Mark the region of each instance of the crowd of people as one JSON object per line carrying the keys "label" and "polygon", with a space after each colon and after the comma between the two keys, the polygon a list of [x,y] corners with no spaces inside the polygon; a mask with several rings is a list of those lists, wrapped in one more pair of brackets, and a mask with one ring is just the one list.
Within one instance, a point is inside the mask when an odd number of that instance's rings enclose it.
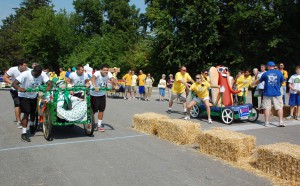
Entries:
{"label": "crowd of people", "polygon": [[[120,90],[117,84],[118,73],[117,68],[113,68],[113,72],[109,72],[109,67],[104,63],[100,69],[92,73],[86,73],[82,65],[78,65],[77,68],[70,68],[66,71],[59,67],[59,75],[46,69],[44,69],[36,63],[32,64],[32,69],[28,68],[28,62],[25,60],[21,60],[18,66],[12,67],[8,70],[4,76],[4,80],[13,85],[10,91],[15,107],[15,114],[18,125],[22,130],[21,140],[26,141],[31,141],[26,133],[28,122],[32,133],[34,131],[33,127],[34,115],[37,105],[37,92],[25,92],[29,88],[35,88],[42,84],[47,84],[47,90],[50,90],[52,86],[51,80],[57,78],[71,85],[82,85],[92,88],[90,92],[93,112],[98,114],[97,126],[99,131],[104,132],[105,130],[102,123],[104,112],[106,105],[106,89],[109,85],[114,88]],[[272,105],[278,110],[279,122],[279,126],[285,126],[283,119],[282,109],[286,102],[287,82],[289,86],[289,95],[290,115],[287,119],[294,118],[300,120],[300,66],[295,67],[296,73],[289,78],[287,71],[284,68],[284,64],[280,63],[279,68],[271,61],[266,64],[262,64],[259,71],[256,67],[253,72],[251,76],[251,70],[239,71],[234,79],[228,70],[227,75],[229,84],[232,89],[236,90],[237,94],[232,96],[236,104],[245,104],[249,88],[252,93],[252,103],[255,108],[264,109],[265,121],[265,126],[269,125],[270,112]],[[208,123],[212,125],[212,120],[210,115],[211,97],[210,89],[215,88],[222,88],[219,86],[211,86],[211,82],[208,71],[204,70],[200,73],[195,75],[195,81],[187,71],[186,67],[182,66],[179,71],[175,75],[169,74],[167,80],[165,74],[162,74],[157,86],[159,91],[159,96],[158,101],[162,101],[168,100],[168,112],[172,114],[172,107],[174,100],[178,99],[182,103],[186,121],[191,118],[189,114],[194,105],[204,103],[207,113],[208,119]],[[152,89],[154,85],[155,81],[150,73],[145,74],[141,69],[137,76],[133,70],[129,70],[121,79],[124,83],[124,100],[137,99],[148,101],[151,99]],[[72,96],[81,97],[81,92],[74,92]],[[194,95],[189,103],[187,103],[187,98],[190,94]],[[21,113],[23,113],[23,117],[21,121]],[[294,114],[295,108],[298,111]]]}

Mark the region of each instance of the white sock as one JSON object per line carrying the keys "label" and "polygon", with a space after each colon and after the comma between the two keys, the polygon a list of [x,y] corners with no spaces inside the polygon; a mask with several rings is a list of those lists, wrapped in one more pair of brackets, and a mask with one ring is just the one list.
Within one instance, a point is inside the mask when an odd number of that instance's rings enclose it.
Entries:
{"label": "white sock", "polygon": [[170,106],[168,110],[171,110]]}
{"label": "white sock", "polygon": [[184,112],[188,111],[186,110],[188,109],[184,108]]}
{"label": "white sock", "polygon": [[24,128],[23,126],[22,131],[23,135],[25,133],[27,133],[27,128]]}
{"label": "white sock", "polygon": [[102,121],[103,120],[98,120],[98,127],[101,127]]}

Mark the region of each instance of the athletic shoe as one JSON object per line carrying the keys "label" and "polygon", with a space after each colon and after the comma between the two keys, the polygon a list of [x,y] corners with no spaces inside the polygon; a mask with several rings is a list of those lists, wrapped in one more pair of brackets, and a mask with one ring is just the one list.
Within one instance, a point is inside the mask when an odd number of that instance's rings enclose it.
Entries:
{"label": "athletic shoe", "polygon": [[126,96],[125,98],[124,96],[124,100],[127,100]]}
{"label": "athletic shoe", "polygon": [[208,120],[209,125],[210,124],[212,124],[212,119],[210,117]]}
{"label": "athletic shoe", "polygon": [[294,117],[290,115],[291,116],[289,116],[285,118],[289,120],[294,118]]}
{"label": "athletic shoe", "polygon": [[35,126],[34,125],[30,125],[30,132],[31,134],[35,134]]}
{"label": "athletic shoe", "polygon": [[21,140],[24,142],[31,142],[31,141],[27,134],[25,133],[23,134],[21,134]]}
{"label": "athletic shoe", "polygon": [[269,122],[265,122],[264,125],[265,127],[269,127]]}
{"label": "athletic shoe", "polygon": [[296,116],[298,117],[295,117],[296,120],[300,120],[300,116]]}
{"label": "athletic shoe", "polygon": [[169,110],[168,108],[167,113],[171,114],[171,112],[172,112],[170,108]]}
{"label": "athletic shoe", "polygon": [[190,120],[190,116],[187,116],[183,119],[186,120]]}
{"label": "athletic shoe", "polygon": [[104,127],[100,127],[98,128],[99,132],[105,132],[105,128]]}
{"label": "athletic shoe", "polygon": [[278,128],[279,127],[285,127],[286,126],[284,122],[279,122]]}
{"label": "athletic shoe", "polygon": [[22,124],[21,123],[17,123],[18,127],[18,129],[22,129]]}

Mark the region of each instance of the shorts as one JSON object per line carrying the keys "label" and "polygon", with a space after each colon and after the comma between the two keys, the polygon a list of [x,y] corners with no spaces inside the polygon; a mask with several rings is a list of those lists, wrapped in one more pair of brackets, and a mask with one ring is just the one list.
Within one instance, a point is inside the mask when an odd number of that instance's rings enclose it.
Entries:
{"label": "shorts", "polygon": [[145,87],[143,86],[139,86],[139,92],[140,94],[144,94],[145,92]]}
{"label": "shorts", "polygon": [[21,112],[25,114],[31,114],[35,115],[36,110],[37,106],[37,98],[31,99],[29,98],[19,97],[20,103]]}
{"label": "shorts", "polygon": [[131,90],[134,92],[138,91],[137,90],[137,86],[131,86]]}
{"label": "shorts", "polygon": [[172,102],[176,99],[178,98],[180,101],[181,102],[186,102],[186,93],[184,92],[180,94],[177,94],[171,91],[171,97],[170,101],[172,101]]}
{"label": "shorts", "polygon": [[15,108],[16,107],[20,107],[20,101],[18,96],[18,92],[19,91],[15,90],[10,89],[10,93],[14,103]]}
{"label": "shorts", "polygon": [[160,94],[163,98],[165,95],[165,88],[159,88],[159,96]]}
{"label": "shorts", "polygon": [[131,92],[131,86],[127,86],[126,84],[125,88],[125,92]]}
{"label": "shorts", "polygon": [[289,101],[289,105],[292,106],[300,106],[300,94],[292,94],[290,93]]}
{"label": "shorts", "polygon": [[91,106],[94,113],[99,112],[97,111],[101,112],[104,112],[106,107],[106,97],[105,95],[103,96],[91,96]]}
{"label": "shorts", "polygon": [[192,100],[198,103],[199,105],[202,101],[209,100],[209,97],[204,97],[206,98],[201,99],[197,97],[194,97]]}
{"label": "shorts", "polygon": [[275,110],[279,110],[283,108],[283,101],[282,96],[271,97],[265,96],[264,97],[262,105],[263,109],[266,109],[271,110],[272,106],[272,102],[273,103]]}

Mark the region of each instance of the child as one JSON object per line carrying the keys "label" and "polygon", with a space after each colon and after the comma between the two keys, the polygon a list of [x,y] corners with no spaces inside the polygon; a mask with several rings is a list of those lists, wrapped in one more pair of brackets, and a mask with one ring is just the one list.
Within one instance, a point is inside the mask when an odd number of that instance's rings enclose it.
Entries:
{"label": "child", "polygon": [[209,92],[210,84],[206,81],[202,79],[200,74],[197,74],[196,77],[196,82],[195,82],[191,85],[190,90],[195,93],[195,96],[188,106],[187,109],[187,111],[188,115],[183,119],[187,120],[191,118],[190,117],[189,114],[192,107],[198,103],[199,103],[202,101],[203,101],[206,107],[208,118],[208,123],[211,124],[212,124],[212,120],[210,114],[210,109],[209,96]]}
{"label": "child", "polygon": [[[300,120],[300,66],[297,66],[296,69],[296,74],[292,75],[289,80],[290,94],[289,102],[290,108],[290,116],[287,117],[287,119],[291,119],[294,117],[296,118],[294,119]],[[296,109],[296,114],[297,115],[293,116],[294,110],[295,107]]]}

